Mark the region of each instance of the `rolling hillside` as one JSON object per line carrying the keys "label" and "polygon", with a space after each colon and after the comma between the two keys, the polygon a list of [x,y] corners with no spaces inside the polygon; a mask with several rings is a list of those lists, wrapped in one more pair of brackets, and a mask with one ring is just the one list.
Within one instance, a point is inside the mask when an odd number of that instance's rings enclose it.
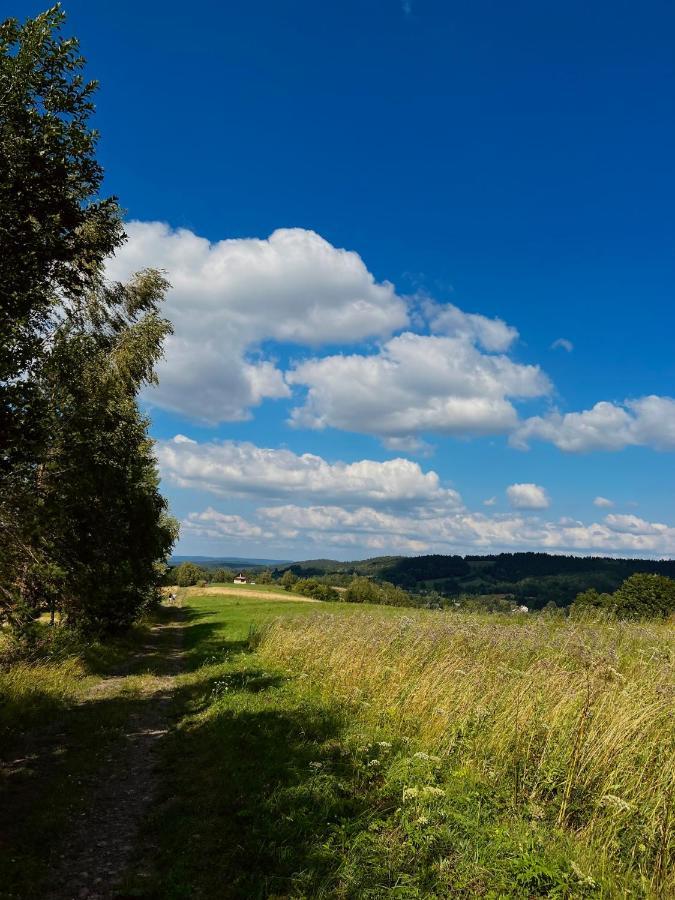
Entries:
{"label": "rolling hillside", "polygon": [[334,575],[346,578],[355,574],[390,582],[408,590],[419,592],[436,591],[444,596],[498,594],[507,595],[534,608],[540,608],[550,601],[560,605],[569,605],[578,593],[589,588],[610,592],[616,590],[625,579],[636,572],[646,572],[675,577],[675,560],[621,559],[617,558],[566,556],[541,553],[506,553],[497,555],[475,556],[430,555],[415,557],[387,556],[348,562],[323,559],[302,561],[278,568],[279,572],[290,569],[300,577]]}

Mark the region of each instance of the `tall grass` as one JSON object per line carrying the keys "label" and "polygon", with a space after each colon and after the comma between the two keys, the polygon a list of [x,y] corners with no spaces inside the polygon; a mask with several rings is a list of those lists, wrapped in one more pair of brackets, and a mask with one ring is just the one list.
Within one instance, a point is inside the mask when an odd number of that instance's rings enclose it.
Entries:
{"label": "tall grass", "polygon": [[672,625],[614,624],[590,621],[571,623],[541,616],[528,619],[437,614],[385,620],[365,614],[347,620],[328,615],[276,622],[258,637],[259,653],[299,674],[328,701],[337,699],[363,733],[400,736],[419,749],[433,754],[508,796],[514,809],[576,845],[601,877],[616,871],[628,872],[651,896],[675,896],[675,840],[673,834],[675,787],[675,645]]}
{"label": "tall grass", "polygon": [[79,694],[85,673],[80,659],[73,658],[52,662],[17,662],[5,671],[0,671],[0,750],[3,743],[12,733],[42,721],[65,704],[73,701]]}

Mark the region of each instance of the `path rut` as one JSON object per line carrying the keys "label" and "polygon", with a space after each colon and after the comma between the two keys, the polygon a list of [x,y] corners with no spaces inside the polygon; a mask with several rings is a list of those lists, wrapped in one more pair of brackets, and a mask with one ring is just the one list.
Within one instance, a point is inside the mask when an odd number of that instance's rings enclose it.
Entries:
{"label": "path rut", "polygon": [[[123,692],[134,669],[147,663],[150,670],[160,668],[163,674],[144,677],[140,690],[143,701],[130,715],[119,739],[109,751],[103,771],[97,773],[86,786],[89,799],[87,807],[62,839],[48,878],[45,900],[67,900],[85,898],[89,900],[106,900],[125,896],[119,891],[132,862],[152,857],[152,847],[140,845],[141,826],[153,805],[160,783],[161,742],[169,731],[175,679],[183,667],[182,639],[183,619],[169,624],[157,624],[151,629],[148,642],[122,670],[96,684],[82,702],[95,702]],[[134,874],[142,878],[142,871]]]}

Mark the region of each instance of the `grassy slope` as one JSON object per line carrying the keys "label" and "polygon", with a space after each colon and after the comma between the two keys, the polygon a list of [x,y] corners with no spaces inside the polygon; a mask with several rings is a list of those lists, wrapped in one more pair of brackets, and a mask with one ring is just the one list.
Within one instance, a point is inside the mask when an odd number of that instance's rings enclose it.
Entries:
{"label": "grassy slope", "polygon": [[[418,697],[404,697],[416,687],[414,666],[404,669],[398,692],[370,691],[370,678],[396,670],[396,640],[378,657],[377,633],[391,636],[401,622],[436,623],[435,613],[409,613],[380,607],[364,612],[346,604],[332,604],[318,621],[315,606],[190,597],[195,619],[186,636],[193,673],[183,676],[184,690],[191,693],[179,726],[167,746],[168,772],[165,801],[150,828],[162,851],[153,887],[158,895],[170,897],[539,897],[665,896],[671,837],[665,811],[657,808],[651,823],[651,846],[625,853],[615,846],[603,857],[583,833],[577,838],[582,819],[603,814],[567,787],[565,763],[576,758],[573,746],[562,747],[550,795],[530,792],[523,771],[529,752],[506,739],[493,768],[476,765],[476,755],[446,744],[439,754]],[[247,639],[251,622],[266,623],[284,621],[263,631],[261,649],[250,653]],[[479,724],[482,710],[474,707],[463,720],[465,746],[471,746],[471,717]],[[519,624],[504,623],[501,639],[519,648]],[[619,822],[614,838],[627,846],[636,836]],[[491,622],[485,618],[473,624],[473,638]],[[471,657],[472,635],[464,635],[466,656]],[[356,656],[344,655],[344,643],[351,640]],[[566,794],[567,810],[560,816],[560,796]],[[620,819],[624,811],[619,800],[611,800]],[[501,660],[503,680],[508,678],[508,660]],[[651,887],[656,864],[662,872]],[[635,652],[649,645],[650,633]]]}

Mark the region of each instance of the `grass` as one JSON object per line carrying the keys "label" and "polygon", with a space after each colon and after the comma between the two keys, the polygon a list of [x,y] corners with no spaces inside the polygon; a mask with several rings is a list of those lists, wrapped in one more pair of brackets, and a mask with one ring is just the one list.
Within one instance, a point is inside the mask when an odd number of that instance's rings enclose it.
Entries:
{"label": "grass", "polygon": [[[674,897],[672,806],[675,779],[672,627],[567,622],[545,617],[474,616],[335,603],[322,605],[188,592],[185,600],[183,673],[174,678],[173,725],[163,744],[159,796],[139,838],[139,863],[128,872],[123,896],[177,898],[563,898]],[[16,782],[8,799],[22,798],[26,815],[0,865],[0,897],[41,896],[28,886],[38,884],[40,851],[87,799],[87,778],[94,775],[124,720],[143,700],[134,689],[147,664],[134,658],[132,637],[95,660],[80,659],[53,696],[64,752],[48,775],[32,784]],[[88,704],[77,703],[77,685],[125,658],[131,656],[127,689]],[[82,786],[68,808],[61,795],[74,777]],[[154,847],[151,861],[140,848]],[[149,669],[161,671],[160,658]]]}
{"label": "grass", "polygon": [[154,892],[165,897],[617,897],[673,896],[673,837],[669,820],[673,781],[672,636],[665,626],[570,625],[542,617],[475,617],[334,604],[320,607],[193,596],[188,600],[201,621],[187,635],[191,672],[181,678],[191,697],[168,744],[165,800],[150,829],[162,852]]}
{"label": "grass", "polygon": [[[143,686],[161,660],[150,660],[142,653],[152,621],[170,619],[176,610],[161,609],[120,639],[103,644],[78,645],[66,641],[70,653],[57,637],[53,646],[54,659],[27,663],[22,662],[0,668],[0,898],[41,899],[55,886],[44,882],[50,865],[57,854],[69,852],[68,830],[91,805],[91,799],[102,779],[107,778],[110,754],[122,744],[129,719],[144,706]],[[121,666],[129,673],[115,692],[102,693],[93,700],[87,695]],[[11,651],[7,640],[2,651]]]}
{"label": "grass", "polygon": [[[289,592],[285,592],[283,587],[281,587],[276,583],[264,584],[266,583],[253,583],[235,584],[232,582],[213,582],[208,585],[210,587],[226,587],[240,591],[244,596],[247,592],[256,591],[268,592],[275,594],[288,595]],[[199,593],[198,587],[195,592]]]}

